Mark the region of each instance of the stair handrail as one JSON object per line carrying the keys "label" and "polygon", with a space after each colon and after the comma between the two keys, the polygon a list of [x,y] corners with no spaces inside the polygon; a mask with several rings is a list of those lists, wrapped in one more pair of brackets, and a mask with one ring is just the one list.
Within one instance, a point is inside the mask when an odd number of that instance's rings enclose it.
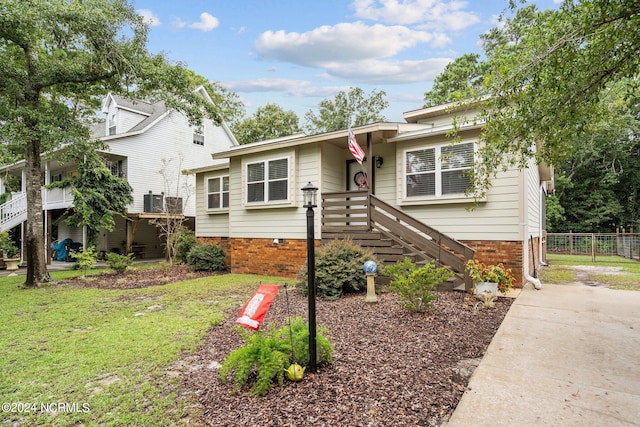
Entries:
{"label": "stair handrail", "polygon": [[[426,235],[440,246],[444,246],[450,250],[466,259],[472,259],[476,251],[467,245],[431,227],[411,216],[376,197],[372,193],[370,196],[370,205],[372,210],[377,208],[389,214],[399,222],[403,222],[407,224],[412,228]],[[375,225],[372,221],[371,226]]]}
{"label": "stair handrail", "polygon": [[[374,196],[370,195],[369,200],[370,226],[403,246],[423,255],[428,260],[435,260],[438,266],[447,266],[459,277],[463,279],[467,290],[472,287],[471,279],[465,270],[465,263],[475,255],[474,249],[444,234]],[[403,236],[396,236],[385,228],[385,222],[387,227],[400,223],[406,231]]]}
{"label": "stair handrail", "polygon": [[10,199],[6,202],[0,206],[0,226],[5,224],[15,218],[25,213],[27,209],[27,204],[26,195],[25,191],[20,193],[13,193]]}

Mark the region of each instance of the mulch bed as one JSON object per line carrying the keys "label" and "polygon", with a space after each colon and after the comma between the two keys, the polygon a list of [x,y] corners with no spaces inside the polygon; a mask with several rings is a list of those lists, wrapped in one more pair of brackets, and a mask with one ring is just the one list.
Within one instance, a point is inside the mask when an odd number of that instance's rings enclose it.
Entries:
{"label": "mulch bed", "polygon": [[[229,353],[244,344],[234,322],[244,301],[228,312],[224,323],[209,330],[204,343],[197,353],[183,356],[181,360],[169,368],[167,375],[181,377],[183,388],[179,398],[190,397],[198,402],[198,407],[186,414],[186,423],[214,426],[432,426],[442,425],[456,407],[468,383],[468,378],[484,353],[512,303],[511,299],[499,298],[494,308],[474,307],[477,301],[468,294],[457,292],[440,292],[432,304],[433,310],[426,313],[412,313],[401,307],[397,296],[392,293],[380,294],[378,303],[365,304],[363,294],[349,295],[335,301],[318,299],[316,305],[318,325],[326,327],[334,349],[332,365],[319,366],[317,374],[306,373],[302,382],[286,382],[281,389],[276,383],[265,397],[251,397],[246,390],[233,394],[232,380],[227,384],[221,382],[218,372],[219,365]],[[213,273],[193,272],[186,266],[170,266],[148,270],[131,270],[119,275],[105,274],[64,280],[64,285],[114,289],[129,289],[163,285],[172,282],[206,276]],[[272,323],[279,327],[285,325],[289,315],[307,317],[307,298],[294,289],[281,289],[267,314],[263,328]]]}
{"label": "mulch bed", "polygon": [[[363,295],[350,295],[335,301],[318,300],[316,307],[318,324],[328,328],[334,349],[332,365],[319,367],[317,374],[306,373],[302,382],[286,382],[281,389],[276,383],[265,397],[251,397],[246,390],[232,395],[232,382],[222,384],[218,374],[219,365],[229,353],[243,344],[234,323],[241,306],[229,312],[226,323],[210,330],[200,351],[188,357],[181,369],[185,385],[201,404],[200,422],[212,426],[429,426],[440,425],[447,420],[464,392],[470,374],[481,358],[510,306],[512,300],[500,297],[494,308],[481,308],[474,314],[473,305],[476,301],[467,294],[456,292],[442,292],[432,304],[434,311],[421,314],[411,313],[401,307],[395,294],[382,294],[378,303],[366,304]],[[272,322],[279,326],[285,325],[287,317],[286,293],[281,289],[268,314],[263,327]],[[294,290],[288,291],[291,316],[300,315],[307,319],[307,298]]]}

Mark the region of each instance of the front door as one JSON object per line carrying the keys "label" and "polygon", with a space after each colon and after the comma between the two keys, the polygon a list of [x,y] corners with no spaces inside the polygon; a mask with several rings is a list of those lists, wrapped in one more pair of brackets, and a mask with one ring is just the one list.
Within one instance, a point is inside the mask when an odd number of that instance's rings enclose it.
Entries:
{"label": "front door", "polygon": [[[361,165],[355,160],[347,160],[347,176],[346,191],[366,191],[373,184],[367,177],[367,163],[365,159]],[[346,224],[349,226],[366,226],[367,224],[366,214],[360,214],[356,213],[354,214],[346,214],[351,220]],[[363,207],[360,205],[354,205],[353,208],[356,209]],[[362,203],[365,201],[360,198],[356,198]],[[346,208],[350,209],[350,205]],[[353,199],[352,202],[353,202],[357,199]]]}
{"label": "front door", "polygon": [[347,160],[347,178],[346,191],[358,191],[365,190],[372,186],[373,181],[368,179],[366,171],[367,169],[367,162],[368,161],[364,160],[361,166],[356,160]]}

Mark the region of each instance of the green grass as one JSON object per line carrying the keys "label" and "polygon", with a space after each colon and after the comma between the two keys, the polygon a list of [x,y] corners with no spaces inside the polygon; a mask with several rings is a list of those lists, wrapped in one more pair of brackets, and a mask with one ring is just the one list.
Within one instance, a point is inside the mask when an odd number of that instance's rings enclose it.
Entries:
{"label": "green grass", "polygon": [[580,265],[593,266],[620,267],[621,273],[612,274],[602,273],[592,273],[588,275],[590,279],[604,284],[613,289],[632,290],[640,290],[640,263],[633,260],[620,257],[610,256],[598,256],[594,262],[590,256],[549,254],[547,258],[549,262],[550,266],[543,269],[541,273],[541,281],[549,283],[569,283],[577,280],[571,267]]}
{"label": "green grass", "polygon": [[[0,359],[0,394],[3,402],[18,402],[35,404],[36,412],[0,412],[0,425],[18,420],[24,425],[93,425],[120,426],[124,425],[161,426],[178,424],[192,402],[178,397],[179,377],[168,375],[167,370],[184,352],[192,353],[200,346],[208,329],[222,321],[224,311],[245,301],[260,282],[284,282],[282,278],[230,274],[135,290],[105,290],[56,285],[34,289],[20,289],[24,276],[0,277],[0,346],[3,350]],[[40,404],[58,403],[77,404],[78,412],[40,413]],[[81,274],[79,271],[52,272],[54,280]]]}

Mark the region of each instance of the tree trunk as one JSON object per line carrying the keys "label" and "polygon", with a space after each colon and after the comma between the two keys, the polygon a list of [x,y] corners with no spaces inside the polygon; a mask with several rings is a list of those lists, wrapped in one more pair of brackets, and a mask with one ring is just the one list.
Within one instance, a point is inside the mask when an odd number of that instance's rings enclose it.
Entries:
{"label": "tree trunk", "polygon": [[[42,198],[41,189],[42,185],[41,154],[41,145],[39,140],[32,138],[26,146],[25,152],[26,185],[27,207],[27,216],[25,237],[27,272],[25,286],[30,287],[34,287],[44,282],[51,281],[46,266],[46,252],[44,246],[44,221],[42,205]],[[34,125],[31,129],[36,129]]]}

